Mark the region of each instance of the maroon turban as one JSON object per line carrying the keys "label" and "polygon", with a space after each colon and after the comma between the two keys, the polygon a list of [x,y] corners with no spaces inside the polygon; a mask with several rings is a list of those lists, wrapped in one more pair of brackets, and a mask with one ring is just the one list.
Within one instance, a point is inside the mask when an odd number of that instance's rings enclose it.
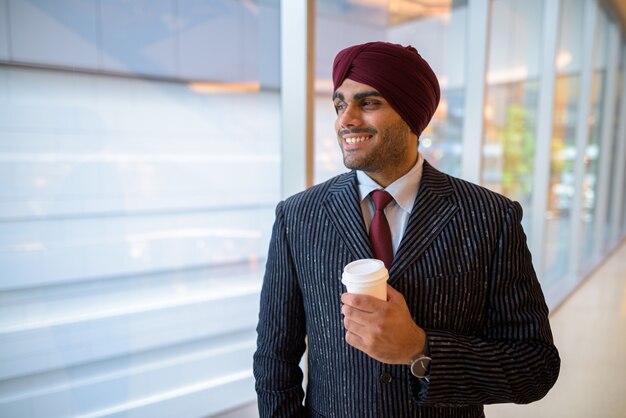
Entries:
{"label": "maroon turban", "polygon": [[440,90],[438,81],[433,71],[429,65],[412,46],[405,47],[401,45],[384,42],[371,42],[349,47],[339,52],[335,58],[333,66],[333,75],[334,91],[338,88],[346,78],[368,85],[376,89],[390,104],[409,126],[413,132],[419,136],[431,119],[438,105],[440,98]]}

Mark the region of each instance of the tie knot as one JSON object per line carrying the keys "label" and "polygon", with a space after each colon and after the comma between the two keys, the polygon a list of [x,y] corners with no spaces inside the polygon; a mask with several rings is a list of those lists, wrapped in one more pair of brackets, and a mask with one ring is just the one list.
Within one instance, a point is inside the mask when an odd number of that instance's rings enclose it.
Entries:
{"label": "tie knot", "polygon": [[393,197],[387,192],[383,190],[376,190],[372,192],[372,197],[376,210],[380,211],[384,210],[387,205],[393,200]]}

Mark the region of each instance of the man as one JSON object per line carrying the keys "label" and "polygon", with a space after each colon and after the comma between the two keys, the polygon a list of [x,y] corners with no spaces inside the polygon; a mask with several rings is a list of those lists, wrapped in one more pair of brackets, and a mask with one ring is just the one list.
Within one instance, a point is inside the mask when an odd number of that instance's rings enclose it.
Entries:
{"label": "man", "polygon": [[[520,205],[486,189],[443,174],[424,161],[418,150],[419,136],[430,120],[441,97],[435,74],[414,48],[380,42],[349,47],[338,54],[333,67],[334,103],[337,112],[336,129],[345,165],[353,170],[278,203],[262,292],[254,370],[261,417],[483,417],[483,404],[505,402],[527,403],[542,398],[556,381],[561,361],[553,344],[546,304],[535,274],[520,221],[522,214]],[[389,270],[388,301],[347,293],[341,282],[342,267],[356,259],[381,257]],[[305,350],[305,336],[308,342],[308,378],[305,399],[299,362]]]}

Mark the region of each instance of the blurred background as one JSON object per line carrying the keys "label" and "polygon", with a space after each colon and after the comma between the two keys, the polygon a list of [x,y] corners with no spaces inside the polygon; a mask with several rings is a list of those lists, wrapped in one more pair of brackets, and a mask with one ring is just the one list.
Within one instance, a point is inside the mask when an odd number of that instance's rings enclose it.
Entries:
{"label": "blurred background", "polygon": [[551,309],[557,305],[626,238],[626,106],[624,1],[569,0],[0,0],[0,417],[215,417],[255,401],[252,367],[259,294],[276,203],[287,196],[345,171],[333,127],[331,67],[336,52],[352,44],[381,40],[414,45],[438,74],[443,96],[434,119],[421,137],[420,148],[426,159],[442,171],[476,182],[520,202],[534,263]]}

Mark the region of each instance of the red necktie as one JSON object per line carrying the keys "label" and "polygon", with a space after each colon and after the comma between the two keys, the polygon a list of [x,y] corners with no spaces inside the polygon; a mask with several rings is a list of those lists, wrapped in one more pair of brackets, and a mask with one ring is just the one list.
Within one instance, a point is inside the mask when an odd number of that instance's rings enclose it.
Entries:
{"label": "red necktie", "polygon": [[374,257],[383,261],[388,270],[393,262],[393,251],[390,227],[384,212],[385,207],[393,200],[392,196],[387,192],[383,190],[376,190],[371,193],[375,208],[375,213],[372,220],[369,233],[370,243],[373,251]]}

